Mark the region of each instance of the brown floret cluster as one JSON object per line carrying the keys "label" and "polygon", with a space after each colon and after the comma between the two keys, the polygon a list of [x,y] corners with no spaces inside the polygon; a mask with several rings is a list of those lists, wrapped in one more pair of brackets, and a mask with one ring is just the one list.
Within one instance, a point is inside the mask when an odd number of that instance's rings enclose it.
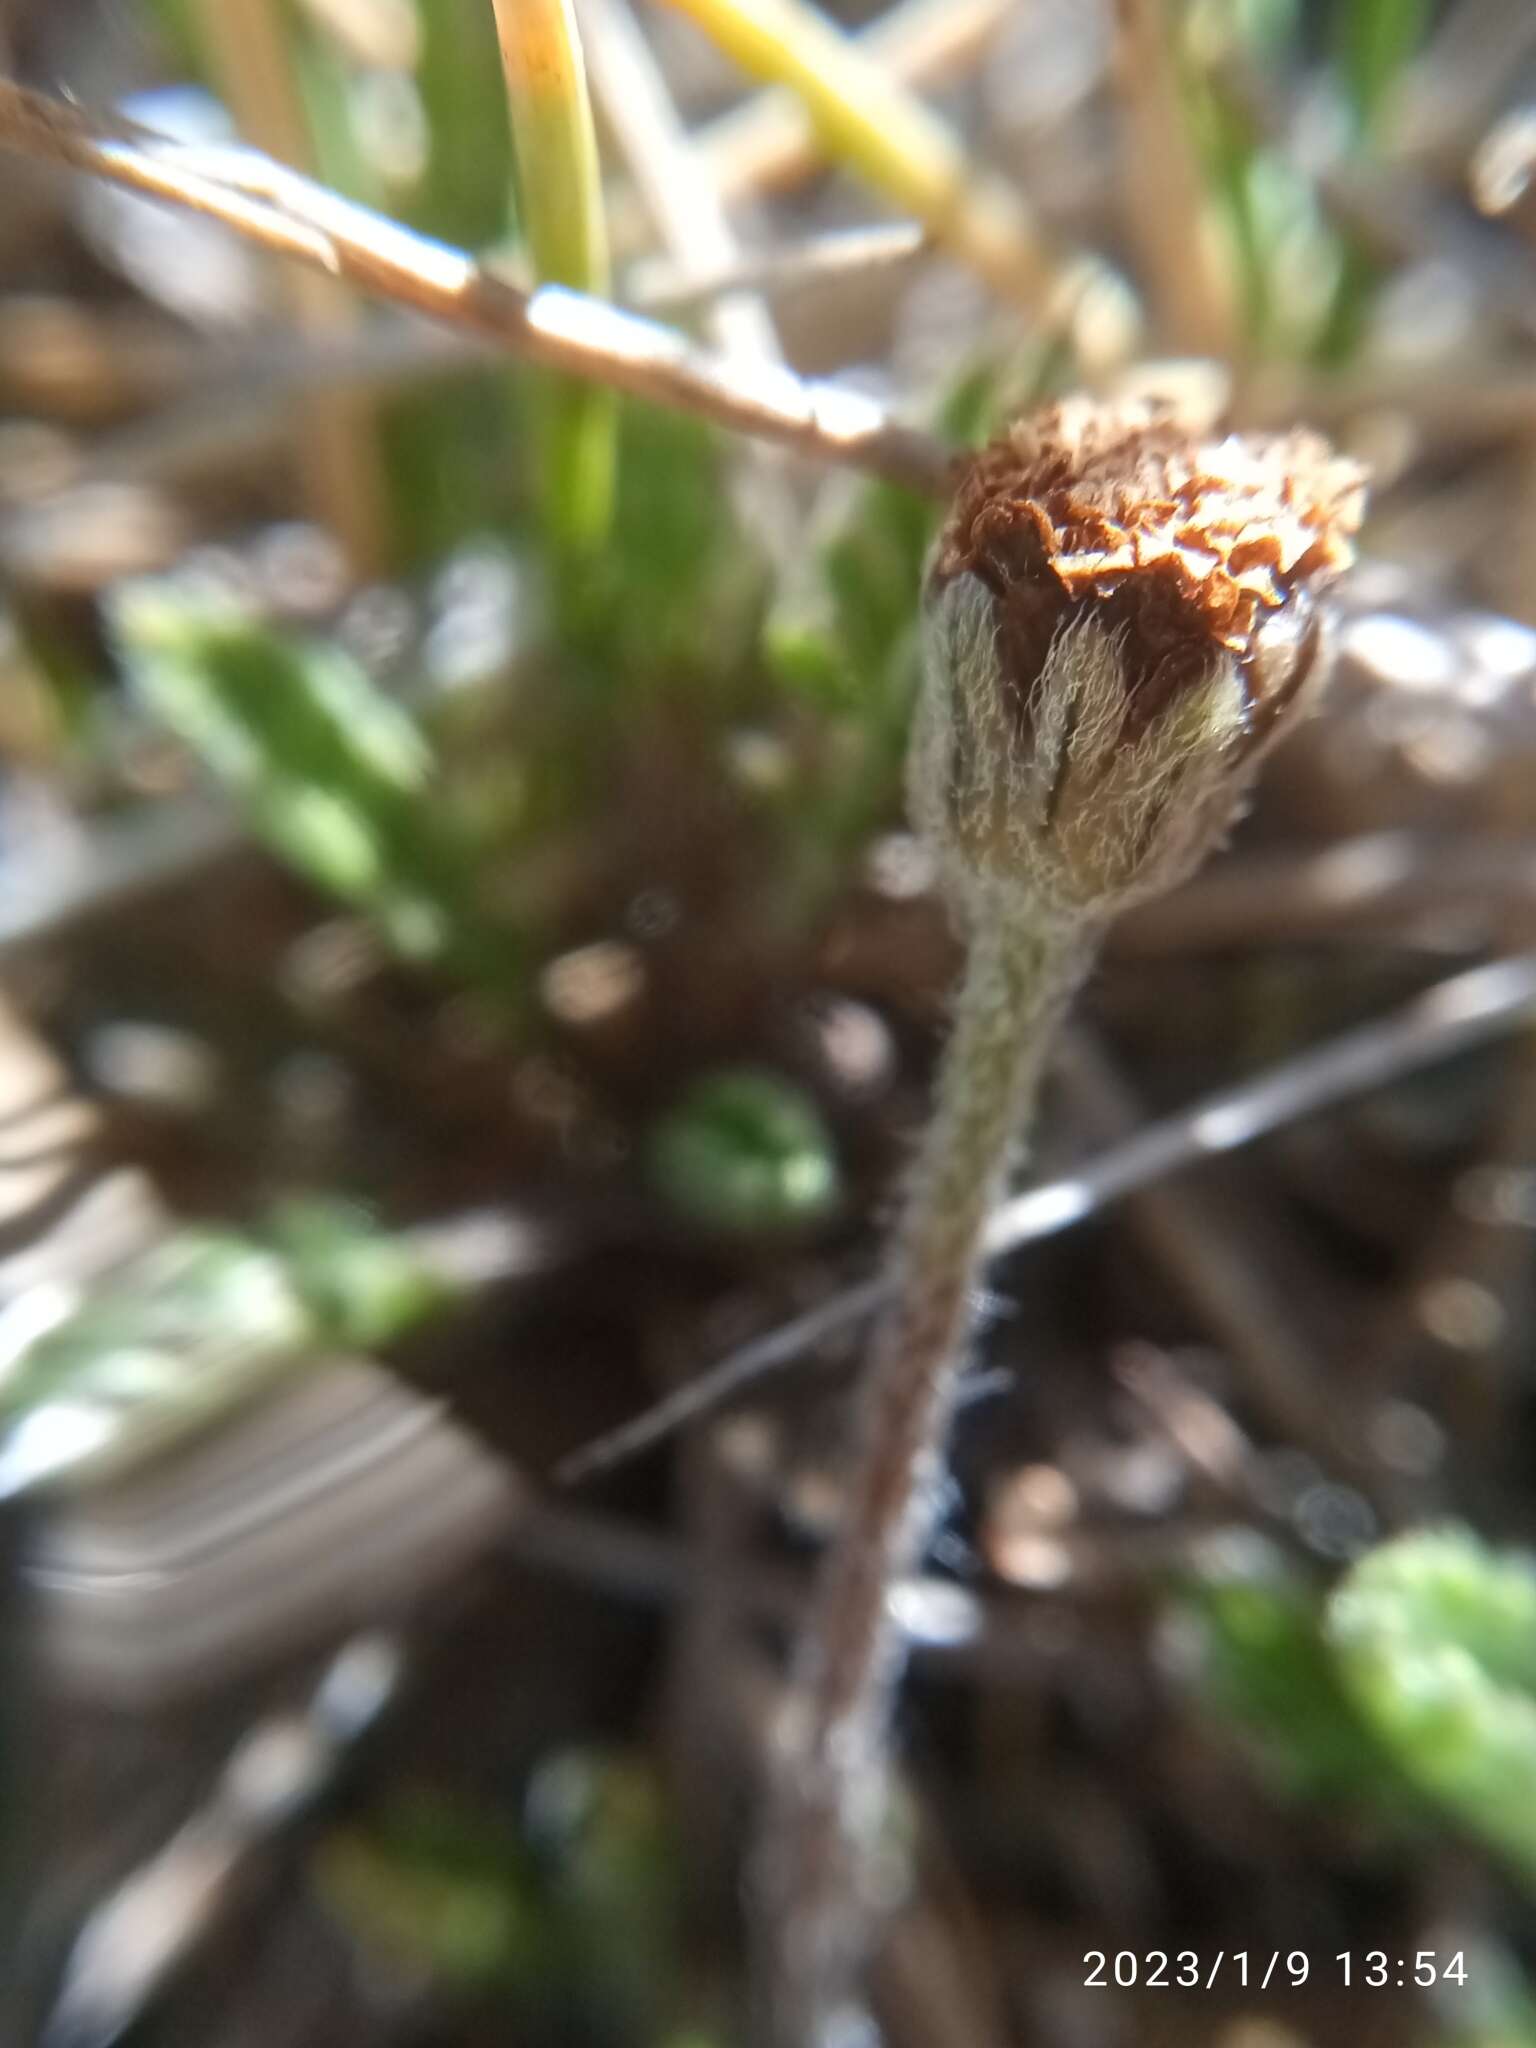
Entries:
{"label": "brown floret cluster", "polygon": [[1313,434],[1209,436],[1194,429],[1171,408],[1140,400],[1113,404],[1078,398],[1033,413],[977,455],[962,475],[929,575],[932,593],[965,571],[982,580],[997,601],[1000,666],[1021,692],[1018,715],[1029,719],[1028,683],[1041,672],[1054,635],[1088,608],[1119,638],[1126,686],[1125,736],[1134,738],[1185,684],[1206,674],[1217,649],[1234,658],[1247,690],[1253,741],[1261,741],[1312,667],[1316,627],[1311,598],[1349,564],[1365,498],[1363,473]]}

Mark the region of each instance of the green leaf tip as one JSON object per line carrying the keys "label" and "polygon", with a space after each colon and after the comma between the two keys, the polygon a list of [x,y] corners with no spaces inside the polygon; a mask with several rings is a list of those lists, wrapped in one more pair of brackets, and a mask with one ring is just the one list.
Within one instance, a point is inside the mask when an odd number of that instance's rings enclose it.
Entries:
{"label": "green leaf tip", "polygon": [[1326,1628],[1347,1687],[1360,1713],[1411,1781],[1516,1870],[1528,1887],[1536,1887],[1536,1561],[1523,1552],[1492,1550],[1471,1532],[1453,1527],[1410,1534],[1384,1545],[1361,1560],[1341,1582],[1328,1605]]}
{"label": "green leaf tip", "polygon": [[791,1229],[824,1218],[839,1201],[840,1179],[831,1137],[815,1104],[801,1089],[769,1070],[737,1067],[702,1076],[651,1132],[645,1162],[652,1184],[681,1215],[710,1231],[746,1235]]}

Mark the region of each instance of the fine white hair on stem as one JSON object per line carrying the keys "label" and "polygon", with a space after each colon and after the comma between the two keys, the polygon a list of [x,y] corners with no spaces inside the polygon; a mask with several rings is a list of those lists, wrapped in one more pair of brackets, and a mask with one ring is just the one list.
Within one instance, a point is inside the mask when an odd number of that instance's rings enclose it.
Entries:
{"label": "fine white hair on stem", "polygon": [[934,1098],[891,1247],[892,1280],[863,1374],[842,1515],[821,1567],[773,1768],[759,1858],[759,2003],[771,2048],[834,2048],[861,2014],[863,1973],[890,1902],[888,1824],[890,1727],[903,1653],[889,1592],[919,1563],[933,1532],[949,1431],[989,1239],[990,1213],[1014,1147],[1026,1136],[1053,1036],[1111,921],[1126,906],[1184,880],[1228,832],[1269,744],[1321,668],[1325,652],[1314,600],[1346,564],[1363,505],[1363,475],[1315,437],[1212,439],[1208,426],[1166,408],[1078,399],[1039,409],[965,465],[924,579],[925,667],[910,770],[911,810],[967,923],[968,952]]}
{"label": "fine white hair on stem", "polygon": [[[1536,954],[1522,952],[1451,976],[1400,1009],[1324,1042],[1170,1116],[1152,1121],[1125,1142],[1107,1148],[1068,1175],[1038,1184],[1001,1203],[989,1223],[986,1254],[994,1260],[1086,1221],[1117,1200],[1214,1154],[1250,1144],[1291,1124],[1527,1027],[1536,1011]],[[758,1335],[628,1422],[581,1447],[556,1468],[556,1482],[572,1486],[638,1456],[867,1320],[888,1296],[890,1280],[882,1275],[843,1290],[804,1314]]]}

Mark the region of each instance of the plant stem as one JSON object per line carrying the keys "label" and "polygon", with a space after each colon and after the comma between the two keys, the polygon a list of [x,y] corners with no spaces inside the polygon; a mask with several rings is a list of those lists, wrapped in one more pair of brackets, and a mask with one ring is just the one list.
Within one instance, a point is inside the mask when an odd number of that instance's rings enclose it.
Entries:
{"label": "plant stem", "polygon": [[[193,16],[211,74],[244,138],[305,174],[314,168],[315,151],[296,72],[287,17],[271,0],[200,0]],[[299,394],[295,410],[295,455],[309,506],[342,543],[353,571],[361,579],[379,574],[390,556],[387,500],[371,400],[357,389]],[[298,329],[309,338],[335,341],[357,333],[361,313],[354,298],[333,278],[298,269],[284,274],[284,289]]]}
{"label": "plant stem", "polygon": [[1015,191],[970,163],[957,136],[930,109],[808,0],[666,0],[669,7],[688,16],[743,68],[763,82],[790,86],[806,109],[830,158],[851,167],[898,206],[910,212],[991,284],[1006,301],[1054,321],[1065,315],[1083,282],[1065,277],[1058,254],[1046,241]]}
{"label": "plant stem", "polygon": [[764,2038],[779,2048],[831,2048],[852,2009],[857,1975],[877,1912],[887,1787],[886,1740],[901,1660],[901,1634],[889,1611],[890,1588],[917,1567],[934,1521],[944,1449],[987,1225],[1057,1022],[1091,962],[1098,930],[1040,923],[1019,903],[990,898],[978,905],[951,1038],[942,1062],[934,1111],[920,1148],[894,1247],[893,1299],[875,1339],[865,1380],[861,1430],[845,1516],[825,1565],[801,1651],[787,1729],[777,1758],[762,1853]]}
{"label": "plant stem", "polygon": [[[597,146],[580,35],[571,0],[493,0],[508,94],[512,135],[519,171],[520,216],[538,282],[606,296],[609,286],[609,261]],[[617,414],[612,394],[563,379],[548,392],[540,412],[548,519],[554,536],[572,553],[587,555],[604,540],[611,522],[615,481]]]}
{"label": "plant stem", "polygon": [[[629,0],[580,0],[580,19],[586,35],[593,87],[611,132],[681,279],[694,283],[729,272],[742,257],[724,205],[697,152]],[[745,529],[762,543],[773,561],[786,568],[803,546],[796,503],[782,459],[761,448],[753,450],[732,490]],[[716,296],[703,313],[703,329],[710,343],[727,358],[782,366],[783,354],[773,314],[763,299],[752,291],[733,291]]]}
{"label": "plant stem", "polygon": [[1237,267],[1222,240],[1223,225],[1213,205],[1213,192],[1196,151],[1190,112],[1180,75],[1181,21],[1162,0],[1117,0],[1116,83],[1126,131],[1121,164],[1121,183],[1127,230],[1141,257],[1142,280],[1153,307],[1162,341],[1174,352],[1235,362],[1242,343],[1234,283]]}
{"label": "plant stem", "polygon": [[[825,161],[824,143],[801,102],[785,88],[771,87],[712,120],[699,131],[698,144],[723,203],[738,204],[793,185],[819,169]],[[1002,27],[1013,0],[897,0],[854,37],[855,46],[895,82],[909,89],[945,80],[961,71]]]}

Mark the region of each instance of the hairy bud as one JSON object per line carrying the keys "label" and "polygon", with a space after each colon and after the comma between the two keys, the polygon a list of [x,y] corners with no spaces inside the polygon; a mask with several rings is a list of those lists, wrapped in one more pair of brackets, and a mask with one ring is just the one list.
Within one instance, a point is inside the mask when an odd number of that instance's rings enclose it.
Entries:
{"label": "hairy bud", "polygon": [[1364,475],[1314,435],[1204,437],[1166,407],[1075,400],[1045,408],[981,452],[967,467],[929,564],[924,600],[924,686],[913,741],[909,793],[916,823],[941,851],[961,891],[991,884],[1023,891],[1044,915],[1100,917],[1182,880],[1229,829],[1264,751],[1324,668],[1319,594],[1347,565],[1363,507]]}

